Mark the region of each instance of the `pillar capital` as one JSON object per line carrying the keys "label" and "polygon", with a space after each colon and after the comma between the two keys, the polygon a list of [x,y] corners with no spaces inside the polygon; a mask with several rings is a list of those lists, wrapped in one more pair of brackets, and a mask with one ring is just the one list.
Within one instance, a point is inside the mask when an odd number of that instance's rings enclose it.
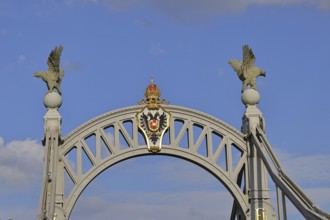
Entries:
{"label": "pillar capital", "polygon": [[260,95],[258,91],[254,89],[250,88],[245,90],[242,94],[242,95],[241,99],[246,108],[245,112],[242,119],[242,125],[241,129],[242,133],[247,134],[251,134],[249,133],[253,130],[255,131],[256,127],[259,126],[264,130],[265,128],[265,122],[262,115],[262,112],[258,109],[257,104],[259,103],[260,99]]}

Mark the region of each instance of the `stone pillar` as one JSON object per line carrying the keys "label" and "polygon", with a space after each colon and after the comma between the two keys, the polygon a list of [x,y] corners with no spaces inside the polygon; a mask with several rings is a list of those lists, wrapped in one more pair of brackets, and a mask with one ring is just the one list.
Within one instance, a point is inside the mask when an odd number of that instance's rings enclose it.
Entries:
{"label": "stone pillar", "polygon": [[40,201],[40,207],[38,216],[38,220],[64,220],[64,214],[62,209],[63,205],[63,187],[61,187],[63,180],[59,179],[62,170],[61,167],[61,163],[59,160],[59,147],[61,140],[61,116],[58,110],[62,103],[62,97],[58,93],[54,92],[48,92],[44,98],[44,104],[47,109],[47,113],[44,117],[44,138],[43,143],[44,147],[44,173],[42,189]]}
{"label": "stone pillar", "polygon": [[249,152],[249,156],[248,160],[249,166],[249,197],[251,208],[250,215],[251,213],[251,220],[275,220],[275,214],[274,209],[270,201],[269,189],[268,186],[266,173],[266,169],[262,161],[261,157],[257,154],[257,150],[251,140],[250,135],[252,131],[256,132],[257,125],[263,130],[265,130],[265,123],[261,112],[258,108],[257,105],[260,99],[260,96],[257,90],[249,88],[242,93],[242,102],[246,105],[246,110],[243,117],[242,132],[247,135],[247,140]]}

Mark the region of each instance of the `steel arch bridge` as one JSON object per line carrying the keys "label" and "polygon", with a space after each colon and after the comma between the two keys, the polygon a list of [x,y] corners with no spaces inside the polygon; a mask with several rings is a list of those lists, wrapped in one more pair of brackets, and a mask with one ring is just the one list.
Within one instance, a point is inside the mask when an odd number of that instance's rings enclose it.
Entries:
{"label": "steel arch bridge", "polygon": [[[195,110],[182,107],[169,105],[166,101],[160,98],[160,91],[153,82],[146,88],[145,97],[138,105],[113,111],[94,118],[73,131],[68,136],[61,138],[61,116],[58,110],[62,103],[60,88],[63,71],[58,67],[63,46],[56,47],[50,54],[48,60],[49,70],[35,74],[45,81],[49,90],[44,97],[44,103],[47,109],[44,119],[44,158],[45,164],[38,220],[68,220],[77,200],[84,189],[102,172],[113,165],[129,158],[153,154],[167,155],[180,158],[194,163],[205,169],[219,180],[227,189],[234,199],[229,220],[287,220],[286,203],[288,199],[307,220],[323,220],[330,219],[330,215],[318,208],[290,178],[285,172],[275,155],[265,133],[265,124],[263,116],[257,106],[260,96],[255,86],[257,77],[266,74],[263,70],[254,66],[255,57],[249,46],[243,45],[243,61],[231,60],[229,62],[242,81],[242,100],[246,109],[243,116],[241,132],[218,119],[207,114]],[[275,185],[276,191],[276,205],[271,203],[267,179],[267,173]],[[65,194],[65,188],[68,184],[72,183],[72,188]],[[86,170],[86,160],[89,165]],[[58,92],[53,91],[55,87]]]}
{"label": "steel arch bridge", "polygon": [[[330,219],[329,215],[316,207],[302,191],[285,173],[266,138],[264,131],[264,121],[261,113],[255,105],[247,105],[241,132],[213,116],[192,109],[170,105],[162,105],[170,115],[168,128],[163,138],[161,150],[153,151],[147,148],[148,142],[139,124],[138,113],[145,108],[143,104],[110,112],[99,116],[85,123],[62,139],[60,134],[61,126],[61,117],[57,108],[49,107],[45,117],[45,135],[43,143],[45,147],[45,156],[44,179],[40,202],[39,220],[43,219],[64,220],[68,219],[77,200],[82,192],[95,177],[111,166],[129,158],[153,154],[168,155],[184,159],[193,162],[206,170],[213,175],[224,185],[234,198],[231,215],[227,217],[231,220],[239,219],[244,220],[287,219],[286,210],[286,199],[290,200],[306,219]],[[276,186],[277,198],[276,209],[271,203],[266,174],[268,173]],[[68,194],[63,193],[68,180],[74,185]],[[48,99],[52,101],[58,96],[53,92],[46,95],[55,97],[45,97],[45,106]],[[89,168],[85,170],[83,158],[87,158],[90,164]],[[74,162],[70,160],[72,156],[76,158]]]}
{"label": "steel arch bridge", "polygon": [[[245,174],[248,173],[247,156],[248,152],[243,135],[228,125],[213,117],[190,109],[174,106],[166,106],[166,109],[172,114],[169,131],[169,143],[162,145],[162,149],[158,154],[168,155],[178,157],[192,162],[204,168],[211,173],[223,183],[236,200],[240,212],[245,213],[249,211],[249,201],[245,181],[248,181]],[[108,113],[92,120],[76,130],[65,138],[65,143],[60,147],[59,154],[62,161],[58,168],[62,171],[65,170],[69,175],[74,183],[74,186],[68,198],[63,201],[63,208],[66,213],[70,213],[78,197],[85,187],[99,174],[110,166],[128,158],[155,153],[148,151],[146,144],[138,128],[135,113],[141,109],[141,106],[136,106]],[[66,156],[72,149],[76,149],[77,157],[77,169],[75,173],[72,167]],[[92,167],[87,172],[83,174],[82,169],[82,156],[85,153],[92,163]],[[95,156],[85,140],[91,136],[95,137],[96,147]],[[110,153],[107,157],[101,159],[101,145],[104,144]],[[221,167],[217,162],[221,153],[225,153],[225,168]],[[238,152],[240,157],[235,168],[233,163],[232,151]],[[201,147],[205,147],[207,154],[203,155],[198,152]],[[120,140],[127,142],[127,148],[123,147]],[[217,140],[216,145],[211,142]],[[193,131],[199,129],[200,133]],[[108,132],[111,127],[112,133]],[[203,145],[206,139],[206,146]],[[188,146],[181,146],[180,144]]]}

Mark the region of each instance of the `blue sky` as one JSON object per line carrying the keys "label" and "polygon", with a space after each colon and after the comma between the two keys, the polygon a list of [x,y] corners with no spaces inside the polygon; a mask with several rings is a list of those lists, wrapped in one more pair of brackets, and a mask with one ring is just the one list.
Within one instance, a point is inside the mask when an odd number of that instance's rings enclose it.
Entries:
{"label": "blue sky", "polygon": [[[258,86],[261,96],[259,107],[265,116],[267,136],[287,171],[321,208],[330,211],[330,145],[326,138],[330,136],[330,100],[328,96],[330,53],[330,2],[326,0],[205,0],[171,0],[166,2],[159,0],[49,0],[17,1],[1,0],[0,5],[0,71],[1,77],[0,96],[1,104],[0,119],[0,219],[36,219],[41,186],[43,149],[40,142],[43,135],[43,117],[46,111],[42,102],[46,87],[42,81],[32,77],[33,73],[47,68],[46,60],[51,50],[58,44],[64,45],[61,64],[65,72],[62,85],[63,104],[60,110],[63,119],[61,132],[65,135],[84,122],[102,113],[133,105],[142,99],[144,90],[153,75],[162,92],[162,96],[172,104],[196,109],[212,115],[240,129],[244,107],[240,100],[241,83],[235,73],[227,63],[228,59],[241,59],[241,46],[249,43],[257,59],[255,64],[267,71],[267,77],[258,79]],[[229,196],[224,187],[205,171],[194,165],[175,158],[163,157],[142,157],[123,162],[107,170],[88,187],[78,202],[72,214],[72,219],[93,218],[106,219],[110,212],[107,207],[114,207],[110,214],[116,219],[169,219],[196,219],[221,219]],[[154,169],[145,169],[145,164],[154,164]],[[168,209],[174,210],[169,215]]]}

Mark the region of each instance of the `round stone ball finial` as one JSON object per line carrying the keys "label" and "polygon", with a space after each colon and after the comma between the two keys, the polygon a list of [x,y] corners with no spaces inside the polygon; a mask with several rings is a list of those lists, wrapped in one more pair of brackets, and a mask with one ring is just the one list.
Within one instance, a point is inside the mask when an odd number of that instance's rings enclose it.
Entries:
{"label": "round stone ball finial", "polygon": [[255,105],[259,103],[260,99],[260,95],[258,91],[254,89],[250,88],[248,89],[247,89],[242,93],[242,97],[241,98],[244,105]]}
{"label": "round stone ball finial", "polygon": [[44,98],[44,103],[45,107],[51,109],[55,109],[60,108],[60,107],[62,104],[62,99],[61,94],[60,96],[57,92],[51,91],[52,92],[47,92]]}

